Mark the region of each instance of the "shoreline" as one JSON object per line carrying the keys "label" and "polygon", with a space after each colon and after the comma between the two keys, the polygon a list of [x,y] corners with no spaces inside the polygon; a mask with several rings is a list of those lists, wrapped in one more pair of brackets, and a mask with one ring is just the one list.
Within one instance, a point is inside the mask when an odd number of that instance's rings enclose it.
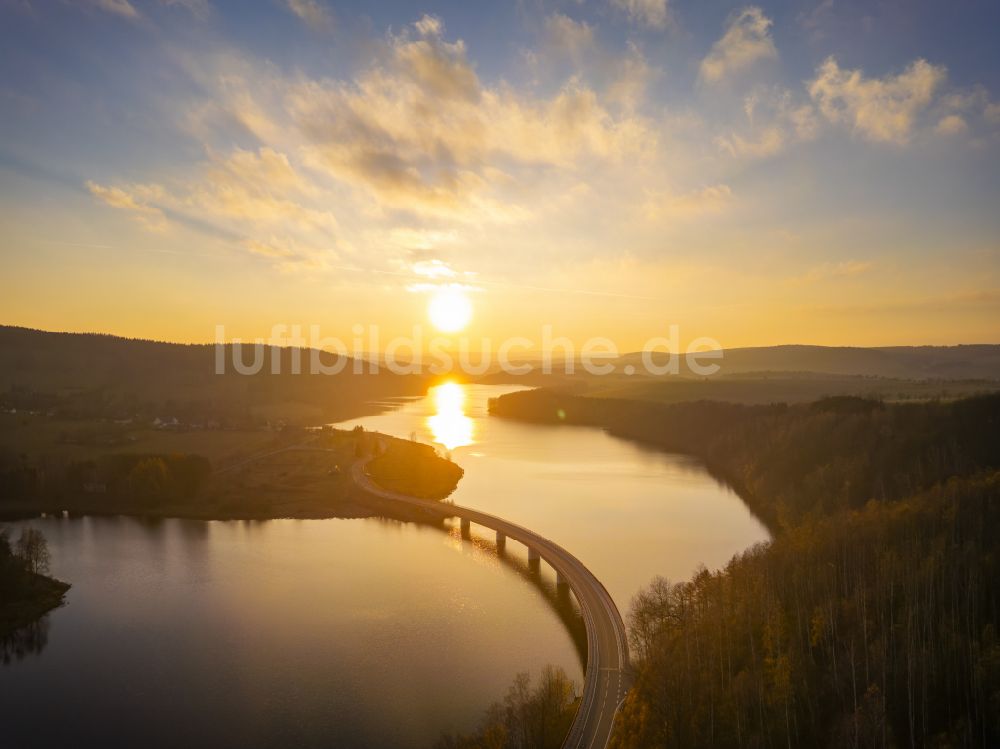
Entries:
{"label": "shoreline", "polygon": [[4,601],[0,606],[0,640],[9,637],[19,630],[31,625],[55,609],[65,604],[65,596],[71,587],[70,584],[47,576],[27,573],[32,575],[30,596]]}
{"label": "shoreline", "polygon": [[[465,471],[455,463],[438,455],[432,446],[381,433],[327,428],[305,442],[285,445],[278,450],[246,458],[236,466],[224,465],[214,470],[199,493],[188,502],[146,506],[134,500],[99,494],[7,503],[0,508],[0,522],[14,522],[39,518],[126,517],[149,520],[243,521],[387,518],[422,521],[421,517],[389,508],[383,500],[353,480],[353,466],[360,461],[385,464],[384,477],[392,489],[433,501],[445,501],[455,490]],[[267,482],[258,487],[231,486],[233,482],[248,478],[276,479],[277,486]],[[260,495],[270,493],[270,503],[256,506],[238,501],[240,497]],[[285,463],[279,464],[280,471],[269,465],[275,458],[289,460],[298,474]],[[324,436],[331,441],[331,447],[316,447],[315,443]],[[400,472],[413,477],[413,481],[401,483]],[[240,470],[238,477],[231,478],[234,466]],[[371,454],[377,443],[379,454]]]}
{"label": "shoreline", "polygon": [[[409,460],[425,461],[431,457],[449,468],[449,477],[458,475],[445,495],[427,501],[437,502],[446,499],[455,489],[464,472],[457,464],[439,457],[430,446],[418,444],[416,454],[411,456],[413,443],[388,435],[366,432],[379,448],[377,457],[368,451],[351,462],[345,474],[351,485],[346,497],[340,498],[330,507],[301,507],[288,512],[263,510],[235,512],[216,507],[199,509],[174,506],[138,509],[125,503],[115,506],[96,507],[84,505],[71,508],[54,505],[7,507],[0,511],[0,521],[22,521],[48,517],[70,519],[90,517],[118,517],[149,521],[182,520],[230,522],[236,521],[307,520],[341,519],[346,520],[381,518],[424,524],[436,524],[441,521],[425,512],[401,507],[356,482],[355,467],[360,464],[368,465],[372,460],[395,455],[392,446],[406,445],[403,451]],[[36,573],[27,573],[27,595],[0,603],[0,641],[39,621],[51,611],[65,604],[65,595],[72,586],[68,583]]]}

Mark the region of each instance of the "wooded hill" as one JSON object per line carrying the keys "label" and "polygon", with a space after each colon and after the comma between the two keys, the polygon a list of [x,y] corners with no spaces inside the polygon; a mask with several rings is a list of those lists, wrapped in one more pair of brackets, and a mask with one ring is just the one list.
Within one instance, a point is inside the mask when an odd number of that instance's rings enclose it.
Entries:
{"label": "wooded hill", "polygon": [[[255,375],[241,375],[234,369],[232,346],[225,346],[225,374],[216,374],[216,351],[214,345],[187,345],[86,334],[54,333],[11,327],[0,327],[0,408],[59,412],[59,416],[81,418],[176,418],[183,422],[213,420],[240,423],[280,419],[289,423],[314,424],[361,415],[367,403],[395,395],[423,394],[430,379],[420,376],[399,376],[386,371],[360,376],[353,375],[355,360],[348,359],[338,374],[310,374],[310,360],[315,355],[323,366],[334,367],[341,360],[335,353],[264,346],[264,369]],[[254,354],[249,346],[242,353],[246,364],[251,364]],[[301,375],[293,372],[293,356],[301,361]],[[272,358],[278,362],[278,374],[272,374]]]}
{"label": "wooded hill", "polygon": [[547,391],[506,395],[492,404],[492,413],[522,420],[600,425],[619,435],[698,456],[737,487],[748,504],[771,528],[775,539],[739,555],[722,571],[702,571],[689,582],[656,581],[635,598],[628,620],[639,678],[622,711],[614,747],[964,746],[1000,746],[1000,638],[1000,396],[986,396],[948,403],[885,404],[848,397],[792,406],[747,406],[708,402],[668,405],[573,397]]}
{"label": "wooded hill", "polygon": [[[1000,344],[970,344],[950,346],[843,347],[806,345],[786,345],[724,349],[720,360],[706,360],[702,363],[717,363],[721,365],[720,373],[728,375],[752,372],[806,372],[845,375],[859,375],[907,379],[1000,379]],[[641,353],[631,353],[621,360],[637,363],[641,360]]]}

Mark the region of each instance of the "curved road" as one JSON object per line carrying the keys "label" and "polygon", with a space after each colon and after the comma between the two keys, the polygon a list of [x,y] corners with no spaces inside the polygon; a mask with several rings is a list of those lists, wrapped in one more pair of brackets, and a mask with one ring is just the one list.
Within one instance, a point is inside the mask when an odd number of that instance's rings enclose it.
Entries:
{"label": "curved road", "polygon": [[378,497],[407,505],[441,517],[456,517],[492,529],[533,549],[567,582],[577,599],[587,632],[587,661],[584,686],[580,706],[563,746],[574,749],[603,749],[609,742],[615,715],[629,685],[628,645],[625,627],[614,602],[598,579],[576,558],[560,546],[528,529],[487,513],[449,503],[421,499],[383,489],[367,474],[366,467],[370,457],[355,462],[352,469],[354,481],[366,491]]}

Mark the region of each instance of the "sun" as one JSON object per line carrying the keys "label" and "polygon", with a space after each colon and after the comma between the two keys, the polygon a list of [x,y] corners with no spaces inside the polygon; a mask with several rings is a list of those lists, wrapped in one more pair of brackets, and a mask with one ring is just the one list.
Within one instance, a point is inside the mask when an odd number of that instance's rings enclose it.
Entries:
{"label": "sun", "polygon": [[468,296],[461,289],[449,287],[437,291],[432,295],[428,307],[428,315],[435,328],[444,333],[453,333],[463,330],[471,320],[472,314],[472,304]]}

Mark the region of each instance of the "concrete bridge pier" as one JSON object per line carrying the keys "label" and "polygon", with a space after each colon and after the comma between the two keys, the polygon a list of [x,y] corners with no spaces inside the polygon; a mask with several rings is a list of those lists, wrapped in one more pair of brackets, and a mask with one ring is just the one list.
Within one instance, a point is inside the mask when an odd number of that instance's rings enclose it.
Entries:
{"label": "concrete bridge pier", "polygon": [[496,531],[496,546],[497,552],[502,554],[505,550],[506,544],[506,535],[500,531]]}
{"label": "concrete bridge pier", "polygon": [[533,572],[538,572],[540,565],[540,554],[536,548],[528,546],[528,557],[529,569]]}
{"label": "concrete bridge pier", "polygon": [[461,518],[460,521],[461,535],[464,537],[469,537],[471,529],[471,521],[466,518]]}
{"label": "concrete bridge pier", "polygon": [[556,575],[556,581],[557,591],[559,594],[563,594],[568,593],[569,589],[569,583],[568,581],[561,572],[557,570]]}

